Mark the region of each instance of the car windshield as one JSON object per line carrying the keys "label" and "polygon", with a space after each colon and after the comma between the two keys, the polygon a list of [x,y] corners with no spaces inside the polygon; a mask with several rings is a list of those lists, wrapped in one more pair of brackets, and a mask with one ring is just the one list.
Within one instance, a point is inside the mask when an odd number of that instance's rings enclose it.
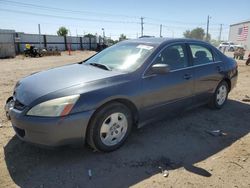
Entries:
{"label": "car windshield", "polygon": [[118,70],[126,72],[131,72],[135,70],[140,67],[153,51],[155,47],[151,45],[148,45],[136,43],[120,43],[106,49],[102,51],[86,61],[85,64],[89,64],[100,68],[104,68],[107,70]]}

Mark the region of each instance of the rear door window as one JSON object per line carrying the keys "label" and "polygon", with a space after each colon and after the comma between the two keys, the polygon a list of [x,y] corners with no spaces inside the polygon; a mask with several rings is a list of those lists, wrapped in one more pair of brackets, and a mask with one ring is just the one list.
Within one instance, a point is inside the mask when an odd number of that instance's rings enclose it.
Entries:
{"label": "rear door window", "polygon": [[221,62],[222,60],[220,55],[219,52],[218,52],[215,50],[213,50],[213,55],[215,63],[216,62]]}
{"label": "rear door window", "polygon": [[200,65],[207,64],[213,62],[213,55],[209,48],[206,47],[201,45],[195,44],[191,44],[190,47],[193,59],[193,63],[194,67],[196,65]]}

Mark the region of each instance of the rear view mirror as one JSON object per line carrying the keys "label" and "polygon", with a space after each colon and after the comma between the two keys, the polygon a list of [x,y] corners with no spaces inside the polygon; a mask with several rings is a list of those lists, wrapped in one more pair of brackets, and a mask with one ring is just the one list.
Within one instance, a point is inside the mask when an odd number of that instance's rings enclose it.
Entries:
{"label": "rear view mirror", "polygon": [[151,69],[153,73],[158,74],[165,74],[169,72],[170,70],[169,65],[165,64],[154,64]]}

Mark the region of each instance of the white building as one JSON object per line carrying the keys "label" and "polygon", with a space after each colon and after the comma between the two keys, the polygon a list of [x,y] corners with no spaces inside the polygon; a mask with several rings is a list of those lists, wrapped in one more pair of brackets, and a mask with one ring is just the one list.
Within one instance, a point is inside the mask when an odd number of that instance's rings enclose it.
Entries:
{"label": "white building", "polygon": [[230,25],[229,37],[229,41],[233,42],[237,44],[241,44],[246,50],[250,50],[250,31],[249,33],[250,25],[250,20],[248,20]]}

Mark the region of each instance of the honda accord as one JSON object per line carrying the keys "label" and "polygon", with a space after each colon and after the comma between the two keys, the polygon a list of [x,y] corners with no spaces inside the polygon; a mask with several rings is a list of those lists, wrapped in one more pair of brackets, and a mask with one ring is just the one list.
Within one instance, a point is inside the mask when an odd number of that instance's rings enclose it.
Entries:
{"label": "honda accord", "polygon": [[106,49],[82,62],[63,66],[32,74],[18,81],[14,89],[13,96],[8,99],[5,106],[6,114],[10,119],[17,136],[22,140],[40,145],[53,146],[83,142],[87,143],[94,149],[105,152],[112,151],[120,147],[128,137],[133,127],[140,127],[159,118],[169,117],[196,106],[207,104],[212,108],[219,109],[223,107],[227,100],[228,94],[236,84],[238,71],[236,61],[226,56],[214,47],[206,42],[188,39],[144,38],[139,39],[123,41]]}

